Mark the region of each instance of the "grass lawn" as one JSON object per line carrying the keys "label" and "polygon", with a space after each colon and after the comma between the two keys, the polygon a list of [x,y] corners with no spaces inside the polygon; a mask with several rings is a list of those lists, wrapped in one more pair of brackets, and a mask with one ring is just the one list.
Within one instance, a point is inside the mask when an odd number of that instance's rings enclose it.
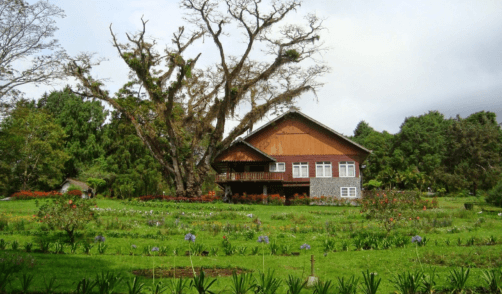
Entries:
{"label": "grass lawn", "polygon": [[[449,288],[448,274],[451,270],[461,267],[471,267],[471,275],[466,285],[472,288],[483,286],[481,270],[502,267],[502,217],[497,214],[502,210],[492,207],[475,205],[473,210],[464,210],[463,202],[480,202],[474,198],[439,198],[439,208],[415,212],[419,219],[398,221],[392,229],[386,230],[381,221],[368,220],[358,207],[240,205],[217,203],[197,204],[162,202],[141,202],[101,199],[97,200],[99,221],[90,223],[79,234],[78,239],[93,242],[96,235],[104,235],[106,250],[100,255],[97,243],[93,243],[89,254],[84,254],[82,244],[72,254],[70,244],[63,244],[65,254],[38,253],[40,239],[51,243],[49,251],[54,251],[58,239],[64,240],[64,233],[50,231],[42,224],[35,222],[33,217],[44,200],[4,201],[0,202],[0,238],[8,243],[0,256],[7,254],[29,255],[35,259],[35,266],[24,271],[35,275],[31,291],[44,292],[45,283],[56,276],[57,292],[72,292],[83,277],[93,278],[105,270],[120,273],[129,282],[135,276],[132,271],[150,274],[153,267],[158,273],[173,266],[191,268],[191,262],[195,267],[237,269],[252,271],[256,275],[262,268],[275,270],[276,277],[283,280],[278,293],[286,293],[285,279],[290,275],[306,279],[310,272],[310,255],[315,256],[315,273],[321,281],[332,280],[336,286],[337,278],[355,276],[362,281],[362,272],[368,270],[382,279],[378,293],[392,293],[397,290],[390,281],[396,274],[419,269],[429,272],[434,269],[439,276],[436,280],[438,288]],[[231,293],[231,277],[218,277],[211,290],[217,293]],[[17,273],[6,291],[21,290],[21,273]],[[427,239],[426,246],[417,246],[409,241],[415,234]],[[208,251],[208,256],[186,256],[184,252]],[[197,236],[194,244],[183,239],[188,232]],[[267,235],[271,243],[267,244],[257,242],[260,235]],[[152,278],[140,276],[140,280],[148,286],[152,285]],[[24,249],[26,243],[33,243],[32,253],[26,253]],[[222,244],[225,238],[232,245],[226,253]],[[119,288],[119,292],[128,293],[125,281]],[[299,250],[303,243],[311,245],[311,250]],[[15,240],[20,244],[17,250],[11,249]],[[154,282],[171,280],[157,277]],[[152,247],[159,247],[159,252],[151,252]],[[276,254],[271,254],[272,246],[276,246]],[[299,256],[290,255],[291,252],[300,252]],[[313,293],[311,288],[301,293]],[[401,245],[398,240],[406,240]],[[196,293],[194,289],[186,293]]]}

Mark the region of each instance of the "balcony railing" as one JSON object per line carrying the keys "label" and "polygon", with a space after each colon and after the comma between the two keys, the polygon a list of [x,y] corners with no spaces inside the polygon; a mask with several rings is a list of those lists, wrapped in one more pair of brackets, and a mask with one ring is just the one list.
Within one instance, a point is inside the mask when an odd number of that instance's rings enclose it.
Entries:
{"label": "balcony railing", "polygon": [[241,181],[283,181],[284,177],[284,173],[260,172],[244,172],[240,173],[233,173],[217,174],[215,181],[218,182]]}

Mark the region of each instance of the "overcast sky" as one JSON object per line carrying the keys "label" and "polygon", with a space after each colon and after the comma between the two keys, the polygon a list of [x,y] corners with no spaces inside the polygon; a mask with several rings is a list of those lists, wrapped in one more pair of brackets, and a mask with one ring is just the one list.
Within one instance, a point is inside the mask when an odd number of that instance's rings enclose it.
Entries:
{"label": "overcast sky", "polygon": [[[501,122],[502,115],[502,1],[496,0],[460,1],[401,1],[316,0],[306,1],[293,17],[298,18],[310,12],[326,19],[324,24],[327,29],[320,36],[331,49],[321,57],[333,70],[321,80],[326,84],[318,93],[318,102],[310,93],[301,97],[297,104],[303,112],[337,131],[351,136],[358,122],[364,120],[377,130],[397,133],[405,117],[422,115],[430,110],[437,110],[449,117],[458,114],[464,117],[472,113],[483,110],[495,112]],[[160,44],[169,44],[172,33],[185,24],[182,18],[183,12],[179,7],[177,0],[49,0],[66,11],[66,18],[59,20],[57,38],[71,56],[83,52],[94,52],[99,56],[109,59],[94,72],[101,78],[109,78],[108,89],[115,92],[127,79],[127,69],[112,46],[108,26],[112,23],[115,31],[123,38],[125,32],[133,32],[139,29],[141,16],[149,20],[147,34],[156,38]],[[197,44],[190,53],[202,52],[206,64],[218,61],[213,43],[206,38],[205,42]],[[30,98],[38,98],[46,88],[25,88]]]}

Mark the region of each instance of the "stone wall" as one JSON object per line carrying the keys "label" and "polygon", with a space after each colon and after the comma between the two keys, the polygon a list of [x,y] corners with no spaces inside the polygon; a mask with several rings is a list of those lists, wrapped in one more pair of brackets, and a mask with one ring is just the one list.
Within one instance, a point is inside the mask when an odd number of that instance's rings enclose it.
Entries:
{"label": "stone wall", "polygon": [[318,197],[322,196],[331,197],[341,198],[340,191],[340,187],[356,187],[356,198],[361,198],[361,177],[334,177],[332,178],[310,178],[310,197]]}

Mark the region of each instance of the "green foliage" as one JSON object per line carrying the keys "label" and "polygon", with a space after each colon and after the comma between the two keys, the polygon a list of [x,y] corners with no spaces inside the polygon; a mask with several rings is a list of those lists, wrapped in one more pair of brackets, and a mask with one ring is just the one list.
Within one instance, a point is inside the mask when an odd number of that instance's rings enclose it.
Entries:
{"label": "green foliage", "polygon": [[488,289],[490,293],[502,293],[502,270],[493,269],[491,270],[485,270],[482,272],[482,276],[487,288]]}
{"label": "green foliage", "polygon": [[117,275],[112,272],[101,272],[101,274],[100,275],[96,275],[96,280],[98,288],[98,293],[101,294],[112,294],[115,290],[115,288],[119,285],[123,278],[119,275]]}
{"label": "green foliage", "polygon": [[10,194],[15,191],[32,189],[37,190],[53,189],[62,183],[63,175],[63,166],[69,157],[64,150],[63,143],[66,136],[63,129],[53,121],[49,115],[36,109],[22,101],[17,106],[10,116],[4,119],[0,124],[0,185],[3,189],[0,193]]}
{"label": "green foliage", "polygon": [[463,267],[459,269],[453,268],[455,269],[450,270],[449,275],[449,277],[450,285],[453,291],[462,293],[466,287],[466,283],[470,275],[470,270],[468,267],[465,271]]}
{"label": "green foliage", "polygon": [[369,189],[369,190],[377,188],[380,188],[382,186],[382,182],[379,181],[375,179],[372,179],[368,181],[368,182],[363,185],[364,187]]}
{"label": "green foliage", "polygon": [[297,61],[300,56],[300,54],[297,50],[293,49],[290,49],[285,51],[284,56],[294,61]]}
{"label": "green foliage", "polygon": [[134,277],[131,283],[129,282],[131,281],[127,281],[128,293],[129,294],[140,294],[143,287],[144,287],[144,283],[140,283],[137,277]]}
{"label": "green foliage", "polygon": [[[117,112],[113,112],[110,123],[104,127],[105,136],[105,141],[103,147],[107,155],[98,158],[94,160],[93,165],[82,173],[82,177],[87,179],[91,178],[98,179],[101,191],[105,190],[105,195],[123,198],[127,198],[135,196],[162,194],[165,190],[167,195],[170,191],[163,179],[162,173],[159,165],[138,137],[132,124]],[[102,181],[106,181],[106,185],[102,185]]]}
{"label": "green foliage", "polygon": [[51,230],[64,230],[67,234],[71,243],[75,243],[75,230],[82,229],[89,222],[96,219],[96,217],[90,207],[95,206],[95,202],[89,199],[83,199],[78,197],[67,195],[47,202],[41,206],[37,215],[39,221],[47,225]]}
{"label": "green foliage", "polygon": [[501,162],[501,157],[500,157],[502,137],[500,128],[494,120],[494,114],[489,112],[478,112],[464,119],[457,116],[456,120],[449,126],[447,133],[446,148],[448,149],[448,153],[443,162],[443,166],[440,171],[439,177],[451,191],[467,188],[475,195],[478,188],[487,189],[492,188],[496,183],[499,177],[501,170],[500,166]]}
{"label": "green foliage", "polygon": [[360,287],[363,293],[366,294],[376,294],[381,281],[381,278],[376,278],[377,273],[370,273],[368,269],[366,272],[362,272],[363,274],[363,282]]}
{"label": "green foliage", "polygon": [[502,207],[502,181],[499,181],[495,187],[491,190],[489,191],[487,196],[485,199],[486,202],[499,207]]}
{"label": "green foliage", "polygon": [[86,180],[86,183],[90,185],[95,191],[98,191],[98,189],[106,185],[106,181],[101,179],[91,177]]}
{"label": "green foliage", "polygon": [[66,153],[70,155],[69,161],[65,162],[64,172],[67,177],[76,177],[97,158],[104,154],[103,145],[103,127],[108,111],[106,111],[99,101],[86,100],[72,93],[68,88],[61,91],[56,91],[49,94],[45,94],[38,102],[37,107],[51,115],[54,119],[54,122],[63,128],[66,136],[62,143]]}
{"label": "green foliage", "polygon": [[208,289],[210,289],[212,285],[216,282],[216,279],[207,279],[204,272],[202,266],[200,269],[199,276],[195,275],[192,279],[190,283],[190,287],[194,288],[199,294],[213,294],[215,293]]}
{"label": "green foliage", "polygon": [[395,286],[400,293],[405,294],[414,294],[419,292],[422,287],[422,282],[425,275],[420,271],[416,271],[414,272],[409,272],[397,273],[391,281]]}
{"label": "green foliage", "polygon": [[236,272],[233,272],[232,277],[232,284],[231,286],[233,294],[245,294],[252,290],[254,287],[252,273],[242,273],[241,275],[237,275]]}
{"label": "green foliage", "polygon": [[3,293],[7,284],[11,282],[12,278],[12,275],[20,272],[27,268],[34,266],[35,260],[30,256],[21,255],[10,253],[1,252],[0,255],[0,292]]}
{"label": "green foliage", "polygon": [[338,282],[337,289],[339,294],[356,294],[359,281],[359,279],[356,279],[354,275],[351,276],[351,277],[345,280],[345,278],[341,277],[338,278]]}
{"label": "green foliage", "polygon": [[332,293],[331,290],[332,286],[331,284],[331,280],[325,281],[325,282],[318,280],[314,285],[314,289],[313,294],[327,294]]}
{"label": "green foliage", "polygon": [[436,191],[453,192],[468,189],[474,194],[479,188],[488,190],[494,186],[501,172],[502,133],[497,123],[495,114],[490,112],[477,112],[466,118],[445,119],[443,114],[436,111],[431,111],[422,116],[406,118],[397,134],[391,135],[385,131],[381,133],[376,131],[364,121],[360,122],[354,132],[353,140],[358,143],[373,151],[364,163],[367,167],[362,170],[364,186],[370,189],[379,182],[389,189],[396,187],[409,190],[414,189],[422,191],[429,187]]}
{"label": "green foliage", "polygon": [[272,294],[276,293],[279,288],[281,284],[281,280],[275,277],[275,271],[269,269],[265,275],[264,271],[259,273],[255,283],[256,284],[255,291],[254,289],[255,294]]}

